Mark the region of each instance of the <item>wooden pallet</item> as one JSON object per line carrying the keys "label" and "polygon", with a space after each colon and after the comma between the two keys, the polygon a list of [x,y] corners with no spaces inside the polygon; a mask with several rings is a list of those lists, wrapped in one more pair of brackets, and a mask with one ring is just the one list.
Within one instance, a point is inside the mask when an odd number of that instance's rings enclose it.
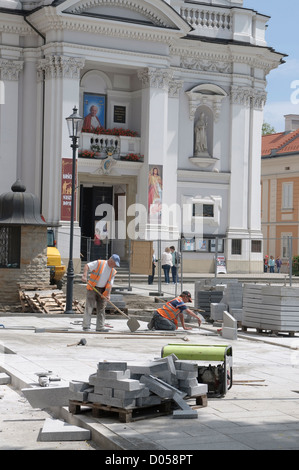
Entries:
{"label": "wooden pallet", "polygon": [[172,400],[166,400],[157,405],[152,405],[141,407],[127,408],[121,408],[105,405],[100,404],[100,403],[82,402],[74,400],[69,400],[69,412],[73,414],[79,414],[82,407],[86,407],[91,408],[92,412],[92,416],[96,418],[107,415],[108,413],[113,414],[118,416],[119,421],[125,423],[146,419],[172,414]]}
{"label": "wooden pallet", "polygon": [[205,395],[199,395],[191,397],[188,397],[188,403],[190,399],[191,400],[195,400],[195,405],[189,405],[194,409],[203,407],[207,407],[208,403],[207,398],[207,394],[203,394]]}
{"label": "wooden pallet", "polygon": [[[38,290],[34,289],[30,290],[19,289],[19,298],[22,308],[23,313],[28,311],[36,313],[59,314],[64,313],[65,311],[66,300],[65,295],[61,290],[56,289]],[[75,313],[84,313],[84,309],[80,302],[75,300],[73,303],[73,309]]]}
{"label": "wooden pallet", "polygon": [[294,337],[296,332],[297,334],[298,332],[298,330],[294,331],[282,330],[269,329],[247,326],[241,325],[241,327],[242,331],[247,332],[248,328],[253,329],[255,329],[258,334],[263,334],[278,335],[279,333],[283,334],[287,334],[291,337]]}
{"label": "wooden pallet", "polygon": [[[171,399],[166,399],[157,405],[150,405],[141,407],[137,407],[125,409],[101,404],[99,403],[83,402],[75,400],[69,400],[69,412],[73,414],[80,414],[82,407],[91,408],[93,417],[97,418],[108,413],[113,413],[117,415],[120,422],[126,423],[146,419],[172,414],[174,403]],[[193,410],[207,406],[207,395],[206,394],[187,398],[188,402]],[[196,402],[191,405],[191,401]]]}

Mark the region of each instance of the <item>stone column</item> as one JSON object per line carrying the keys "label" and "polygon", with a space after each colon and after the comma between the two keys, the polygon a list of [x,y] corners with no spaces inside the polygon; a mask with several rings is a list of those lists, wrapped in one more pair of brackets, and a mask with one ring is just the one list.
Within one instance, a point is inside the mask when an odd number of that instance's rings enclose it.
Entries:
{"label": "stone column", "polygon": [[[144,164],[140,172],[138,183],[138,192],[140,196],[139,203],[142,204],[147,212],[148,204],[148,188],[149,166],[152,165],[162,166],[163,170],[163,174],[162,203],[167,205],[173,202],[173,181],[170,180],[168,172],[171,167],[167,158],[167,134],[168,112],[168,93],[170,81],[172,77],[172,72],[168,69],[154,68],[150,67],[139,72],[138,76],[142,83],[141,140],[141,151],[144,155]],[[157,236],[157,229],[166,231],[165,235],[161,235],[162,238],[168,234],[168,228],[162,223],[155,222],[147,224],[147,231],[150,238]],[[144,230],[146,230],[146,221],[144,221]]]}
{"label": "stone column", "polygon": [[[251,253],[251,238],[258,239],[262,237],[260,223],[261,200],[260,195],[260,170],[261,140],[262,112],[258,109],[265,98],[264,93],[258,92],[253,88],[242,86],[233,86],[231,90],[231,136],[230,149],[231,161],[230,170],[231,174],[230,187],[230,196],[227,234],[228,238],[227,255],[228,267],[236,271],[251,272]],[[242,253],[238,255],[231,255],[231,239],[242,239]],[[258,256],[255,261],[259,262]]]}
{"label": "stone column", "polygon": [[20,126],[22,131],[22,149],[20,149],[19,168],[20,166],[20,178],[29,191],[41,197],[41,178],[42,156],[42,85],[37,78],[37,62],[40,58],[40,51],[33,48],[25,48],[23,54],[24,59],[22,105]]}
{"label": "stone column", "polygon": [[[70,226],[69,222],[61,221],[61,178],[62,158],[72,158],[71,140],[69,136],[67,124],[65,119],[73,112],[74,105],[79,109],[80,75],[80,70],[84,67],[85,59],[81,58],[54,55],[50,55],[39,62],[38,70],[40,74],[45,72],[45,107],[44,112],[45,130],[44,153],[43,188],[43,206],[42,208],[43,214],[49,225],[61,223],[57,233],[57,241],[59,250],[64,261],[66,262],[68,257],[69,243],[69,232]],[[80,229],[77,223],[74,226],[74,267],[77,259],[80,260]],[[77,208],[75,208],[74,215],[76,221]]]}
{"label": "stone column", "polygon": [[[177,172],[178,166],[179,138],[179,95],[184,81],[174,79],[170,81],[169,90],[168,122],[167,154],[167,174],[168,182],[172,183],[171,192],[168,192],[168,203],[171,209],[169,214],[172,214],[169,219],[169,235],[171,239],[179,239],[181,236],[181,212],[177,196]],[[175,217],[172,219],[172,215]]]}
{"label": "stone column", "polygon": [[19,76],[23,66],[23,61],[0,58],[0,73],[1,91],[0,114],[0,164],[1,168],[5,168],[5,172],[0,172],[0,182],[1,192],[9,191],[11,186],[18,177],[18,152],[19,130],[19,124],[18,120],[19,114]]}
{"label": "stone column", "polygon": [[249,248],[250,248],[249,265],[250,272],[263,272],[263,248],[262,243],[263,235],[261,227],[261,208],[262,204],[261,199],[261,146],[262,136],[261,132],[263,121],[263,111],[266,100],[266,92],[263,90],[253,90],[252,97],[252,101],[250,129],[250,149],[249,154],[248,197],[248,227],[250,240],[260,240],[261,252],[252,252],[251,247],[251,241]]}
{"label": "stone column", "polygon": [[250,141],[251,145],[250,147],[249,186],[249,195],[248,224],[249,231],[257,236],[261,237],[261,147],[262,137],[261,130],[263,122],[263,111],[266,100],[266,93],[262,90],[254,90],[252,97],[251,124],[250,122]]}

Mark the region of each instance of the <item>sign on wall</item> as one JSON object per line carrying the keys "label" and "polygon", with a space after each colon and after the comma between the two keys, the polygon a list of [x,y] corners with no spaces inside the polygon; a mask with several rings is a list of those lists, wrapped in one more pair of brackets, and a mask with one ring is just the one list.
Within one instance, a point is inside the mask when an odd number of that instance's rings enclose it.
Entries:
{"label": "sign on wall", "polygon": [[[72,188],[72,159],[64,158],[62,160],[62,170],[61,193],[61,220],[70,221],[71,217],[71,210]],[[76,193],[75,191],[74,200],[74,207],[76,207]],[[74,209],[74,220],[76,220],[76,212]],[[75,188],[76,186],[76,180],[75,182]],[[74,173],[77,174],[77,171]]]}
{"label": "sign on wall", "polygon": [[114,114],[113,121],[114,123],[118,123],[125,124],[126,122],[126,107],[124,106],[114,106]]}

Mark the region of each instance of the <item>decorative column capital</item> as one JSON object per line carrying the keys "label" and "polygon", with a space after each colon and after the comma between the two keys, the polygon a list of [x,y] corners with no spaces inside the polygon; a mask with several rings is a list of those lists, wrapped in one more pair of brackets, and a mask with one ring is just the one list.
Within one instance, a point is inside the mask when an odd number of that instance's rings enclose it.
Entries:
{"label": "decorative column capital", "polygon": [[78,58],[74,57],[60,56],[53,55],[39,61],[37,67],[38,79],[40,79],[43,71],[46,79],[53,78],[68,78],[79,79],[81,70],[85,64],[85,59],[80,57]]}
{"label": "decorative column capital", "polygon": [[234,104],[238,104],[244,106],[250,106],[250,101],[252,94],[252,90],[250,87],[238,86],[233,85],[231,88],[231,103]]}
{"label": "decorative column capital", "polygon": [[253,90],[252,103],[254,109],[263,109],[266,103],[267,97],[267,92],[265,91],[257,90]]}
{"label": "decorative column capital", "polygon": [[173,73],[170,69],[161,69],[150,67],[145,69],[138,71],[138,77],[141,81],[144,88],[150,87],[155,88],[162,89],[168,92],[170,85],[172,79]]}
{"label": "decorative column capital", "polygon": [[179,93],[182,87],[184,82],[182,80],[178,80],[172,79],[174,80],[170,80],[169,85],[169,96],[174,98],[179,96]]}
{"label": "decorative column capital", "polygon": [[23,61],[12,60],[1,58],[0,59],[0,80],[17,81],[19,78],[19,74],[20,72],[23,68]]}
{"label": "decorative column capital", "polygon": [[231,86],[231,103],[249,107],[251,106],[255,109],[263,109],[266,102],[267,94],[264,90],[258,90],[254,88],[250,87],[236,86]]}

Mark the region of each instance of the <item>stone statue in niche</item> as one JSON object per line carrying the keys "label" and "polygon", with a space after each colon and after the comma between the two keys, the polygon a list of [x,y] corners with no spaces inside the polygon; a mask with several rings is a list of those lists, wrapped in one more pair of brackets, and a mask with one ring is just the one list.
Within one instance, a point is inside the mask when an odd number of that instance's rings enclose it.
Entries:
{"label": "stone statue in niche", "polygon": [[206,156],[208,155],[207,148],[207,118],[204,113],[205,112],[201,112],[199,118],[195,124],[194,133],[195,144],[194,147],[194,156]]}

